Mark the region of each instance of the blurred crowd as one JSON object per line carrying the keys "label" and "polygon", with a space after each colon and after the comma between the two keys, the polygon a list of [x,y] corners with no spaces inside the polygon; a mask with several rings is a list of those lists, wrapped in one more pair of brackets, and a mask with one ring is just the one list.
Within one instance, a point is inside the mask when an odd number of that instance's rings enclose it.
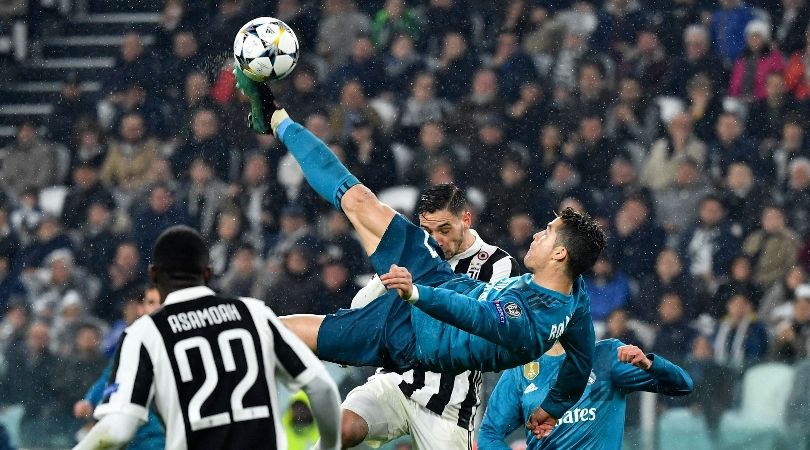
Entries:
{"label": "blurred crowd", "polygon": [[[272,15],[290,24],[301,42],[301,59],[290,78],[271,86],[291,115],[321,138],[367,186],[379,193],[388,192],[404,213],[412,213],[412,192],[450,180],[469,190],[479,234],[521,260],[534,232],[564,206],[588,210],[609,230],[609,246],[587,278],[594,320],[601,337],[616,337],[682,364],[696,381],[696,393],[683,401],[705,413],[711,427],[734,401],[735,381],[750,366],[769,359],[794,364],[810,352],[810,139],[806,134],[810,111],[810,4],[805,0],[760,1],[722,0],[512,0],[503,2],[446,0],[204,1],[166,0],[151,46],[134,31],[125,36],[117,62],[96,94],[83,93],[75,73],[67,76],[53,115],[45,122],[20,125],[15,142],[0,153],[0,353],[0,405],[24,404],[23,425],[72,416],[71,407],[103,368],[122,330],[138,316],[134,305],[143,291],[150,250],[160,231],[178,222],[193,225],[209,240],[216,287],[228,294],[260,297],[279,314],[328,313],[347,305],[370,267],[345,218],[314,195],[295,163],[272,136],[255,135],[246,128],[247,101],[234,87],[230,49],[236,29],[255,16]],[[12,15],[0,1],[0,23]]]}

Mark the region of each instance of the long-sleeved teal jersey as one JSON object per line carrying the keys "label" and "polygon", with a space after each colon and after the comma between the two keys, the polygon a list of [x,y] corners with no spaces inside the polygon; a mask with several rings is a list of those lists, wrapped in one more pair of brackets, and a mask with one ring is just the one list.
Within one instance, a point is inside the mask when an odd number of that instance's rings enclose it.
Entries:
{"label": "long-sleeved teal jersey", "polygon": [[[618,360],[618,348],[625,344],[613,338],[596,342],[592,371],[582,398],[559,420],[557,426],[547,438],[537,439],[527,430],[527,442],[529,450],[546,449],[621,449],[624,429],[626,397],[629,392],[644,391],[673,395],[685,395],[693,391],[693,383],[689,375],[681,368],[658,355],[648,354],[653,366],[647,371]],[[530,415],[544,399],[551,383],[558,375],[564,356],[552,356],[544,355],[535,362],[509,370],[503,374],[490,398],[478,438],[478,449],[483,450],[509,450],[509,445],[504,441],[510,433],[527,422]]]}

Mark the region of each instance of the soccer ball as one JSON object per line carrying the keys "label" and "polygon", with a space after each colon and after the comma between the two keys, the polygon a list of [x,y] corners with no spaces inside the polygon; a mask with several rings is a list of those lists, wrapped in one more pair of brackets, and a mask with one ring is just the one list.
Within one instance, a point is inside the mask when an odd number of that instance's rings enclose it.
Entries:
{"label": "soccer ball", "polygon": [[247,76],[256,82],[263,82],[283,79],[290,74],[296,65],[299,55],[299,43],[292,29],[285,23],[278,19],[270,17],[261,17],[252,20],[241,27],[235,38],[234,45],[234,55],[236,62]]}

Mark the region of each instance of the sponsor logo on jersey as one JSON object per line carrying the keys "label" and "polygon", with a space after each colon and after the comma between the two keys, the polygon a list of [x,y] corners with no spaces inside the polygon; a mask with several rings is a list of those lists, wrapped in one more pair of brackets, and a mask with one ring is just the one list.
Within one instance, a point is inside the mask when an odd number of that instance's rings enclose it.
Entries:
{"label": "sponsor logo on jersey", "polygon": [[563,416],[558,422],[557,425],[566,424],[571,424],[580,422],[593,421],[596,419],[596,408],[578,408],[567,411]]}
{"label": "sponsor logo on jersey", "polygon": [[506,322],[505,319],[505,313],[503,308],[498,300],[495,300],[493,303],[496,309],[496,312],[498,316],[499,322],[499,323],[503,324]]}
{"label": "sponsor logo on jersey", "polygon": [[527,394],[538,390],[537,386],[533,383],[530,383],[526,388],[524,391],[524,394]]}
{"label": "sponsor logo on jersey", "polygon": [[539,374],[540,365],[538,361],[533,361],[523,366],[523,373],[525,378],[529,380],[535,379]]}
{"label": "sponsor logo on jersey", "polygon": [[522,314],[522,310],[518,304],[514,302],[511,302],[504,304],[504,308],[507,315],[511,318],[519,318]]}

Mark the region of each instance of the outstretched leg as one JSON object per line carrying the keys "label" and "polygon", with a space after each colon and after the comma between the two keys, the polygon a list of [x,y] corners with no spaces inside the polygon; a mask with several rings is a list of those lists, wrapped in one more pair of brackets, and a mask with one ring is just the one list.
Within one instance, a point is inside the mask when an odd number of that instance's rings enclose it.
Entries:
{"label": "outstretched leg", "polygon": [[319,315],[299,314],[279,317],[280,321],[300,339],[317,355],[317,338],[324,316]]}

